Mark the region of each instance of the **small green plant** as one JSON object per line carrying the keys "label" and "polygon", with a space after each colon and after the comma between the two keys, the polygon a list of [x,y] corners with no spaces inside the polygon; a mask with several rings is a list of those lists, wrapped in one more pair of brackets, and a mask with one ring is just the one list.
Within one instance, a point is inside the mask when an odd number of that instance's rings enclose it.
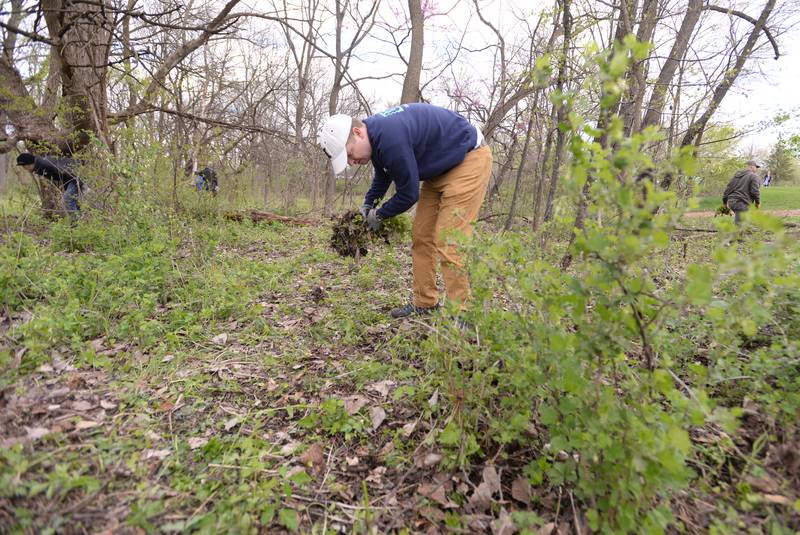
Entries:
{"label": "small green plant", "polygon": [[298,422],[301,426],[310,429],[317,429],[325,432],[331,435],[341,434],[348,440],[362,433],[365,430],[363,418],[356,414],[350,415],[346,409],[344,401],[340,399],[331,397],[323,401],[320,405],[317,411],[311,412]]}

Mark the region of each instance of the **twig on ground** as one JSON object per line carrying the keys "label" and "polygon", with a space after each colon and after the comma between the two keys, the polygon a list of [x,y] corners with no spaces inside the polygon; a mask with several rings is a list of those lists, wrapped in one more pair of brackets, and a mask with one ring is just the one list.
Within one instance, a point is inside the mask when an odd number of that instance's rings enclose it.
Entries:
{"label": "twig on ground", "polygon": [[582,535],[581,523],[578,517],[577,511],[574,503],[572,491],[570,489],[569,495],[575,526],[575,530],[578,535]]}

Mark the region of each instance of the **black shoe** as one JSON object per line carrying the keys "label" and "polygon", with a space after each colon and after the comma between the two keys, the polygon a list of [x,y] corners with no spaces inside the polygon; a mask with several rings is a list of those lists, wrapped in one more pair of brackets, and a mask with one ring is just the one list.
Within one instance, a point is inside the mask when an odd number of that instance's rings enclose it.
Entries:
{"label": "black shoe", "polygon": [[428,315],[440,307],[438,304],[431,307],[419,307],[412,304],[414,303],[410,303],[404,306],[392,309],[390,312],[391,317],[396,318],[404,318],[413,315]]}

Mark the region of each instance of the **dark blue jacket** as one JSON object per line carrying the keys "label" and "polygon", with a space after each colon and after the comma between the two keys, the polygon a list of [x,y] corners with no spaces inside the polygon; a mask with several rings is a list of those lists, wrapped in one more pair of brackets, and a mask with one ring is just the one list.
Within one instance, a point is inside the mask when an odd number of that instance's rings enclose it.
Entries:
{"label": "dark blue jacket", "polygon": [[63,160],[56,160],[44,157],[36,157],[35,159],[33,172],[39,175],[49,179],[58,185],[65,187],[69,183],[73,181],[78,181],[78,178],[69,171],[67,167],[67,162]]}
{"label": "dark blue jacket", "polygon": [[395,182],[396,192],[377,212],[380,217],[387,218],[404,212],[413,206],[419,198],[420,181],[438,177],[462,162],[468,152],[475,147],[477,140],[477,130],[466,119],[454,112],[429,104],[415,103],[398,106],[364,119],[372,151],[371,159],[375,172],[372,184],[365,198],[365,204],[372,206],[374,202],[384,196],[391,183]]}

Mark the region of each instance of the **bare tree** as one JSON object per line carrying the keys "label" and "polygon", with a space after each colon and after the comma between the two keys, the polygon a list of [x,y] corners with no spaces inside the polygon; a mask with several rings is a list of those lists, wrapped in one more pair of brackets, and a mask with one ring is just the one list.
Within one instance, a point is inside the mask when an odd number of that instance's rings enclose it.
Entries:
{"label": "bare tree", "polygon": [[421,0],[408,0],[411,28],[411,44],[406,73],[404,80],[400,103],[416,102],[421,100],[420,89],[420,82],[422,67],[424,44],[424,19],[422,11]]}

